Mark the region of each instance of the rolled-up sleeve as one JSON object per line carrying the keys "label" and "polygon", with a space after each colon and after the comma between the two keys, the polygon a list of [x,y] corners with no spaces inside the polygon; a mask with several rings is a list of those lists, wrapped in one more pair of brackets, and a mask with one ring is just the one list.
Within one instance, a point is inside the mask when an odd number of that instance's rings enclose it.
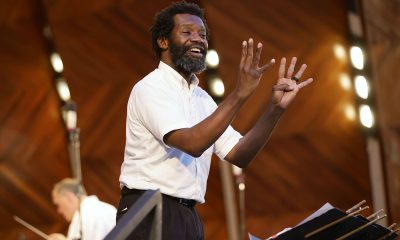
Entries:
{"label": "rolled-up sleeve", "polygon": [[226,156],[239,141],[242,137],[242,135],[231,127],[230,125],[215,143],[214,146],[214,153],[222,160],[224,160]]}

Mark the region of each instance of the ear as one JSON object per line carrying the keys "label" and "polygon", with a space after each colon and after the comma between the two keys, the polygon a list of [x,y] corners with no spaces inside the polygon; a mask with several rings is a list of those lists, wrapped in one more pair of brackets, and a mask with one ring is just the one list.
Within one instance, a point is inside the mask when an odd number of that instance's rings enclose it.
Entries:
{"label": "ear", "polygon": [[69,191],[65,191],[64,194],[65,198],[69,200],[70,201],[74,200],[74,199],[78,197],[73,193]]}
{"label": "ear", "polygon": [[157,41],[158,45],[161,49],[165,51],[166,50],[167,50],[169,46],[169,42],[168,42],[167,38],[158,38]]}

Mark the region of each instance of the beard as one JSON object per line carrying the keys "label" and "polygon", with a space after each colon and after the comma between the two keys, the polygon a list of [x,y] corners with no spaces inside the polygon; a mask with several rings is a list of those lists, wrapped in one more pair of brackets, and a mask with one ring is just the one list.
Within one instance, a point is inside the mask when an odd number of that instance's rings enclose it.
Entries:
{"label": "beard", "polygon": [[[169,45],[170,51],[171,59],[177,70],[186,74],[196,73],[200,73],[206,69],[205,59],[207,51],[206,47],[202,44],[193,44],[189,46],[180,45],[176,44],[172,39],[169,39],[170,47]],[[193,57],[189,55],[190,48],[195,47],[193,46],[198,46],[202,51],[202,57]]]}

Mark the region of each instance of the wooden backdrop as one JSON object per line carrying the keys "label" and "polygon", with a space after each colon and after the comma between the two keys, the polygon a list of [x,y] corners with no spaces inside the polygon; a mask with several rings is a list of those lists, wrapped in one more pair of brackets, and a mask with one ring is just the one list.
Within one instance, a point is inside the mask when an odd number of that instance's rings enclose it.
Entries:
{"label": "wooden backdrop", "polygon": [[[40,239],[11,219],[13,215],[18,215],[47,233],[66,232],[68,224],[57,214],[49,195],[54,183],[70,174],[66,138],[60,113],[60,103],[55,88],[42,30],[42,17],[47,16],[54,33],[54,43],[64,62],[64,75],[70,87],[72,98],[78,105],[78,125],[81,130],[81,152],[83,179],[89,193],[98,195],[100,199],[116,205],[119,198],[118,178],[124,150],[126,105],[132,86],[158,65],[151,48],[149,29],[155,12],[168,5],[169,1],[99,0],[84,1],[70,0],[15,0],[0,2],[0,185],[0,239]],[[305,76],[315,78],[315,83],[302,91],[281,120],[269,143],[246,170],[246,230],[261,237],[267,237],[288,226],[293,226],[327,201],[344,210],[365,198],[371,206],[368,167],[364,138],[356,118],[351,114],[355,107],[354,89],[343,80],[343,75],[350,74],[348,57],[341,58],[334,54],[335,45],[348,49],[346,10],[345,0],[320,1],[316,0],[281,0],[217,1],[205,0],[200,2],[205,9],[208,23],[211,30],[211,42],[220,55],[220,73],[228,93],[234,88],[242,40],[252,37],[264,44],[263,61],[275,58],[298,56],[300,62],[309,64]],[[206,239],[227,239],[218,159],[214,159],[209,179],[205,204],[198,207],[205,225]],[[244,134],[255,122],[265,108],[273,85],[277,77],[278,65],[268,70],[256,92],[245,105],[233,123],[234,127]]]}

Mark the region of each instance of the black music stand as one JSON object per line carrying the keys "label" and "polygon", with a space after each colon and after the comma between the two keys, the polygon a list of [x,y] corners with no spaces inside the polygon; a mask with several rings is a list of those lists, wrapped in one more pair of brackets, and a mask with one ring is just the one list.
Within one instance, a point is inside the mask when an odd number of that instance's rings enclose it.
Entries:
{"label": "black music stand", "polygon": [[307,235],[318,229],[323,227],[339,219],[346,217],[348,215],[335,207],[325,213],[309,221],[295,227],[288,231],[281,234],[273,239],[278,240],[334,240],[339,239],[349,233],[365,225],[365,227],[342,239],[351,240],[379,240],[377,239],[391,240],[397,237],[396,233],[376,223],[368,224],[371,222],[361,216],[351,216],[319,232],[307,237]]}

